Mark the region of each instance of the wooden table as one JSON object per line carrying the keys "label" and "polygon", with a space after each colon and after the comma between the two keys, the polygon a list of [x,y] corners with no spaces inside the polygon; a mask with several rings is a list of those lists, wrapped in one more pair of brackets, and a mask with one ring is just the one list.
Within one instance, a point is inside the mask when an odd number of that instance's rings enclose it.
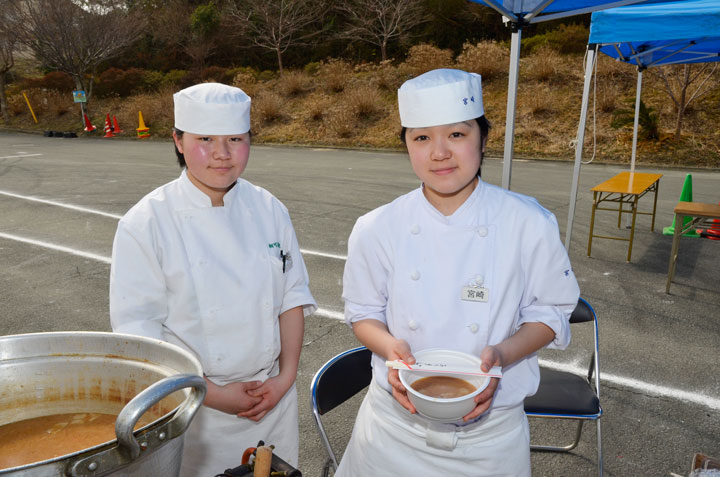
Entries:
{"label": "wooden table", "polygon": [[[651,231],[654,231],[654,227],[659,183],[662,174],[658,174],[634,172],[621,172],[610,179],[592,188],[593,194],[593,201],[587,254],[590,256],[593,237],[629,242],[627,261],[630,263],[634,236],[636,219],[637,214],[652,216]],[[595,210],[609,210],[618,212],[618,228],[620,228],[623,213],[632,213],[632,219],[629,238],[625,238],[612,236],[594,235]],[[654,192],[654,199],[652,212],[638,212],[638,200],[649,192]],[[598,207],[604,202],[617,203],[617,207],[608,208]],[[629,204],[631,208],[627,210],[623,208],[623,204]]]}
{"label": "wooden table", "polygon": [[[671,251],[669,268],[666,289],[666,293],[669,293],[671,283],[674,275],[677,262],[680,237],[685,232],[699,222],[715,219],[720,219],[720,205],[694,202],[679,202],[674,210],[675,216],[675,227]],[[686,215],[693,218],[688,224],[683,224]]]}

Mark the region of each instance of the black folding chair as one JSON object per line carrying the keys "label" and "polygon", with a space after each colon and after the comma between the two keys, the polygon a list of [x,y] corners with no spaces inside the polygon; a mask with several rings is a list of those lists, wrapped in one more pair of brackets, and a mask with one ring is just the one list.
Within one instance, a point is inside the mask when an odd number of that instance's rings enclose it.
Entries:
{"label": "black folding chair", "polygon": [[327,362],[314,376],[311,382],[311,403],[314,419],[320,435],[322,443],[327,452],[328,456],[323,466],[323,477],[329,476],[330,467],[335,471],[338,465],[338,461],[329,441],[320,416],[322,416],[367,387],[372,380],[371,351],[364,347],[358,347],[339,354]]}
{"label": "black folding chair", "polygon": [[597,317],[593,308],[586,300],[580,298],[577,306],[570,318],[570,324],[593,323],[594,330],[594,348],[591,354],[587,378],[569,372],[550,369],[541,367],[539,388],[536,394],[525,399],[524,404],[527,417],[536,418],[567,419],[579,420],[573,442],[565,446],[531,445],[532,450],[567,452],[575,448],[578,444],[581,436],[583,423],[587,420],[595,420],[597,433],[597,459],[598,475],[603,476],[601,428],[600,418],[603,413],[600,403],[600,386],[598,358],[599,354]]}

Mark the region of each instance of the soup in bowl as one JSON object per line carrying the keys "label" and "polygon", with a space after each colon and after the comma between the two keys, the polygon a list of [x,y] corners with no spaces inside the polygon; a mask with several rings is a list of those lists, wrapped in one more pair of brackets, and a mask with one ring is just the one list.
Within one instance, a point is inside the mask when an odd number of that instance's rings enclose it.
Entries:
{"label": "soup in bowl", "polygon": [[[475,408],[474,398],[488,386],[490,378],[486,376],[478,376],[458,374],[409,371],[400,369],[399,373],[400,381],[407,390],[408,398],[420,414],[428,419],[445,422],[454,422],[461,419]],[[453,365],[476,366],[480,371],[481,360],[476,356],[454,350],[434,349],[428,349],[413,353],[417,362],[438,363]]]}

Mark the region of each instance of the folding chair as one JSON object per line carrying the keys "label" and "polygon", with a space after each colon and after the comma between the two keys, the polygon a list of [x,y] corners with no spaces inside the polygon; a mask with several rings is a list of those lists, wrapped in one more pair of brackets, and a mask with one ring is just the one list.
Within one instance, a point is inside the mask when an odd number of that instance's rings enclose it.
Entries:
{"label": "folding chair", "polygon": [[372,380],[371,351],[364,347],[358,347],[339,354],[323,365],[314,376],[311,382],[311,404],[314,418],[323,445],[327,451],[328,457],[323,466],[322,476],[327,477],[331,466],[335,472],[338,465],[338,461],[327,436],[320,416],[330,411],[367,387]]}
{"label": "folding chair", "polygon": [[570,318],[571,324],[592,322],[594,327],[594,347],[590,361],[587,378],[568,372],[549,369],[541,367],[539,388],[536,394],[525,399],[524,408],[527,416],[533,418],[571,419],[579,421],[574,440],[571,444],[565,446],[531,445],[532,450],[567,452],[575,448],[579,442],[584,421],[589,420],[594,420],[596,424],[597,436],[597,457],[598,475],[602,477],[602,447],[600,418],[603,412],[600,403],[599,384],[599,358],[597,317],[594,310],[588,302],[581,298]]}

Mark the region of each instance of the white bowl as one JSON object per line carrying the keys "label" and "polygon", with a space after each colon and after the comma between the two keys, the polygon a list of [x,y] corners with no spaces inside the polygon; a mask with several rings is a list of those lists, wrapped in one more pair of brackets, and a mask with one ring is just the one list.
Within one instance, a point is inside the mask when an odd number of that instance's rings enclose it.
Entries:
{"label": "white bowl", "polygon": [[[487,387],[490,381],[490,377],[457,374],[422,372],[415,372],[407,370],[399,370],[400,381],[407,390],[408,397],[419,413],[428,419],[445,422],[454,422],[459,420],[470,412],[477,406],[473,399]],[[431,376],[443,376],[461,378],[476,387],[475,392],[456,398],[435,398],[421,393],[412,388],[412,383],[419,379]],[[475,365],[480,369],[481,361],[478,357],[458,351],[441,349],[427,349],[412,353],[417,362],[453,364],[458,365]]]}

